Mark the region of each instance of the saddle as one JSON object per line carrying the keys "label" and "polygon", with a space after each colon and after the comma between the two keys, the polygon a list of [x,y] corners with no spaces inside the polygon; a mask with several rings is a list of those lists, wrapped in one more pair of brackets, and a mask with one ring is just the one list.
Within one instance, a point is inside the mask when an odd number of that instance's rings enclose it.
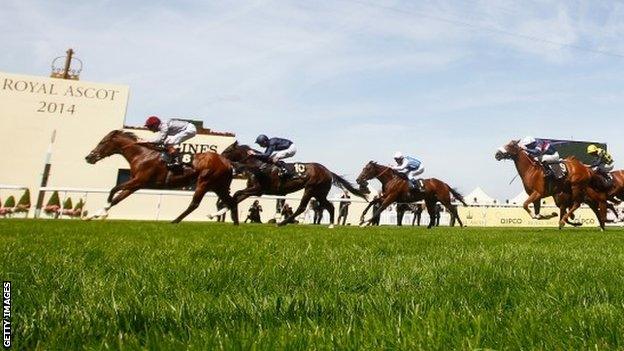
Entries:
{"label": "saddle", "polygon": [[424,179],[420,178],[417,179],[412,181],[413,180],[408,179],[406,175],[402,173],[395,171],[395,173],[408,182],[409,190],[412,191],[418,192],[420,193],[425,191]]}
{"label": "saddle", "polygon": [[303,163],[291,163],[279,162],[274,164],[272,163],[264,163],[260,168],[261,173],[269,177],[275,170],[277,173],[282,180],[301,178],[305,177],[306,171],[306,165]]}
{"label": "saddle", "polygon": [[169,170],[175,173],[179,173],[186,167],[192,167],[193,160],[195,155],[191,153],[181,153],[176,149],[172,147],[163,147],[159,150],[160,152],[160,158],[165,164]]}
{"label": "saddle", "polygon": [[411,191],[415,191],[419,193],[421,193],[425,191],[425,187],[424,180],[425,179],[419,178],[414,181],[408,181],[410,188]]}
{"label": "saddle", "polygon": [[599,171],[595,171],[596,174],[602,183],[598,185],[602,188],[602,189],[606,191],[612,188],[613,186],[613,179],[610,174]]}
{"label": "saddle", "polygon": [[563,162],[558,162],[560,163],[541,164],[544,168],[546,178],[552,177],[556,180],[559,180],[564,178],[567,176],[568,172],[566,164]]}

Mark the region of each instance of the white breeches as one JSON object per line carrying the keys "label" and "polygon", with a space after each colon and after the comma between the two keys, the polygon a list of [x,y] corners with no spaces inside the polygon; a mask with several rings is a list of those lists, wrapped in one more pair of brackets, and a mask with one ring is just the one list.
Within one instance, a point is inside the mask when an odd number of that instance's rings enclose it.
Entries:
{"label": "white breeches", "polygon": [[290,147],[284,150],[281,150],[273,152],[270,157],[271,159],[274,163],[283,159],[291,157],[295,155],[297,150],[293,143],[292,145],[291,143]]}
{"label": "white breeches", "polygon": [[165,145],[178,145],[187,140],[195,136],[197,132],[196,127],[192,124],[188,124],[188,126],[182,131],[176,134],[167,137],[165,141]]}
{"label": "white breeches", "polygon": [[605,164],[601,164],[597,167],[598,169],[599,170],[604,173],[608,173],[612,171],[614,167],[614,165],[613,163],[609,165]]}
{"label": "white breeches", "polygon": [[418,169],[407,172],[406,175],[407,176],[409,180],[415,180],[417,176],[421,174],[426,170],[422,166],[418,168]]}
{"label": "white breeches", "polygon": [[542,155],[541,157],[541,161],[544,163],[556,163],[560,161],[560,156],[557,151],[554,154],[550,155]]}

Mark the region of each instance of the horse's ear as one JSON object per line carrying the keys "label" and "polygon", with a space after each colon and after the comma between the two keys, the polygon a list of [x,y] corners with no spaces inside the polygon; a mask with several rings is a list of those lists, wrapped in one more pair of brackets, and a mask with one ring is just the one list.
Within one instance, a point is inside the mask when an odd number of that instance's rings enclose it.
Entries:
{"label": "horse's ear", "polygon": [[238,140],[236,140],[233,145],[234,145],[238,146],[239,144]]}

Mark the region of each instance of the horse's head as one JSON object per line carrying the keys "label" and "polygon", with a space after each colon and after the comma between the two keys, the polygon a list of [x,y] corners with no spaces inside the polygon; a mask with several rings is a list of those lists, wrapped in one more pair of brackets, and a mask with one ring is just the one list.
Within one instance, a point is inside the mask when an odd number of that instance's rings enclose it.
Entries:
{"label": "horse's head", "polygon": [[248,154],[248,150],[252,150],[249,146],[245,145],[241,145],[236,141],[227,147],[221,154],[222,156],[231,161],[236,162],[240,162],[247,158]]}
{"label": "horse's head", "polygon": [[373,161],[369,161],[364,167],[359,175],[356,180],[357,184],[360,185],[360,190],[365,191],[367,194],[371,192],[368,188],[368,181],[378,176],[378,170],[379,165]]}
{"label": "horse's head", "polygon": [[519,140],[512,140],[507,144],[501,147],[496,151],[495,155],[495,159],[498,161],[505,159],[515,159],[519,155],[523,148],[519,144]]}
{"label": "horse's head", "polygon": [[100,160],[107,157],[121,152],[121,146],[120,139],[127,139],[130,141],[136,141],[137,137],[132,133],[121,130],[113,130],[107,134],[89,154],[84,159],[90,164],[94,164]]}

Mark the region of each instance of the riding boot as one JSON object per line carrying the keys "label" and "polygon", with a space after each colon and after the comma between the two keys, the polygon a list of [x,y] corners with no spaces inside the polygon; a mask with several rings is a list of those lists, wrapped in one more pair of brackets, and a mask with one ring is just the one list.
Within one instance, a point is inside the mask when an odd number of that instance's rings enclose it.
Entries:
{"label": "riding boot", "polygon": [[548,164],[542,163],[543,171],[544,169],[544,174],[545,178],[551,178],[549,177],[555,178],[555,174],[553,172],[551,168]]}
{"label": "riding boot", "polygon": [[180,154],[177,148],[169,146],[167,149],[167,153],[169,157],[167,164],[167,167],[171,169],[177,169],[181,167],[182,165],[180,159]]}
{"label": "riding boot", "polygon": [[613,180],[609,174],[605,172],[600,171],[597,173],[601,176],[602,180],[602,184],[604,188],[605,189],[609,189],[611,188],[613,184]]}

